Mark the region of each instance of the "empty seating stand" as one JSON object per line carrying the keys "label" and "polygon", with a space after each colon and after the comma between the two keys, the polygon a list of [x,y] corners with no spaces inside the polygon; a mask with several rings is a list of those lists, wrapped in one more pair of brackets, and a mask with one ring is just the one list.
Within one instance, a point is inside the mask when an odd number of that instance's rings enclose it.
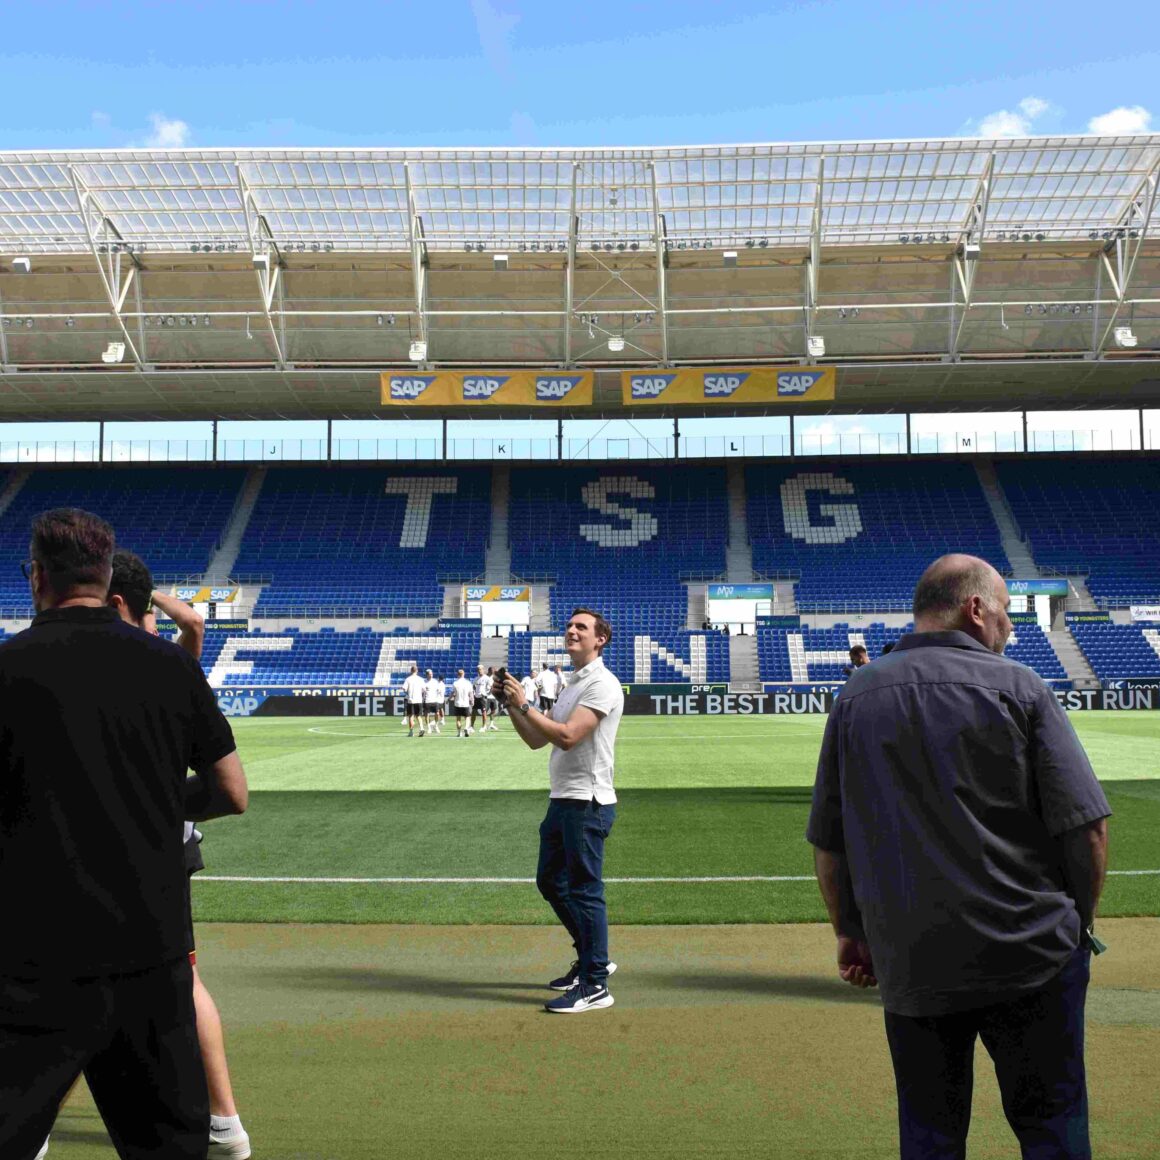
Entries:
{"label": "empty seating stand", "polygon": [[916,579],[933,559],[948,552],[965,552],[983,557],[1001,571],[1010,570],[1000,536],[973,468],[962,462],[917,463],[835,464],[820,462],[812,465],[752,464],[746,468],[748,526],[756,574],[800,576],[794,591],[800,612],[909,611]]}
{"label": "empty seating stand", "polygon": [[236,566],[238,574],[257,573],[273,578],[259,599],[255,614],[262,617],[309,616],[369,616],[438,617],[442,604],[441,574],[454,574],[469,578],[482,574],[490,521],[490,471],[485,468],[458,468],[452,471],[338,467],[271,469],[255,507]]}
{"label": "empty seating stand", "polygon": [[1160,602],[1160,530],[1154,517],[1160,501],[1160,464],[1154,459],[1132,460],[1104,460],[1086,457],[1074,460],[1008,460],[998,465],[998,478],[1022,532],[1028,538],[1036,564],[1061,571],[1086,574],[1089,591],[1102,606],[1117,608]]}
{"label": "empty seating stand", "polygon": [[28,586],[20,573],[19,562],[27,557],[31,522],[37,514],[57,507],[77,507],[99,515],[113,525],[118,545],[138,553],[155,574],[200,577],[226,528],[245,477],[240,469],[160,466],[140,467],[39,468],[31,474],[0,521],[0,611],[17,616],[32,615]]}
{"label": "empty seating stand", "polygon": [[1101,679],[1142,678],[1160,678],[1160,624],[1122,624],[1074,620],[1069,619],[1069,628],[1096,675]]}

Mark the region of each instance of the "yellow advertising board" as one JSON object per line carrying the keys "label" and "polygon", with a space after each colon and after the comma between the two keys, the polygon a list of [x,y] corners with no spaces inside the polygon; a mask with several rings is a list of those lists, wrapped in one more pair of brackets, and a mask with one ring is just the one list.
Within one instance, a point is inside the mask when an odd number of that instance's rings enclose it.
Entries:
{"label": "yellow advertising board", "polygon": [[683,368],[671,370],[627,371],[621,374],[624,405],[721,404],[732,405],[832,401],[835,397],[836,374],[834,367],[751,367]]}
{"label": "yellow advertising board", "polygon": [[381,401],[383,405],[410,406],[464,406],[494,405],[539,407],[544,406],[586,406],[592,404],[594,376],[592,372],[578,372],[519,370],[512,371],[420,372],[412,369],[381,372]]}
{"label": "yellow advertising board", "polygon": [[464,590],[464,597],[467,602],[488,602],[511,601],[530,602],[530,589],[525,586],[508,586],[502,587],[482,586],[467,586]]}

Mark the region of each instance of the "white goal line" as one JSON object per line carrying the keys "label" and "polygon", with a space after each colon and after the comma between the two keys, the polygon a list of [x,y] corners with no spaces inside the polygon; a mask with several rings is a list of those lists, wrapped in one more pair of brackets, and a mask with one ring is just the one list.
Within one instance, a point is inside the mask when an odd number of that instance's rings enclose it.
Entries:
{"label": "white goal line", "polygon": [[[535,878],[499,877],[309,877],[285,876],[228,876],[196,874],[191,880],[204,882],[310,884],[387,884],[391,885],[442,884],[535,885]],[[654,877],[614,877],[603,879],[608,884],[658,884],[663,883],[686,884],[814,882],[814,875],[795,876],[711,876],[689,877],[660,876]],[[1108,872],[1109,876],[1159,876],[1160,869],[1114,870]]]}

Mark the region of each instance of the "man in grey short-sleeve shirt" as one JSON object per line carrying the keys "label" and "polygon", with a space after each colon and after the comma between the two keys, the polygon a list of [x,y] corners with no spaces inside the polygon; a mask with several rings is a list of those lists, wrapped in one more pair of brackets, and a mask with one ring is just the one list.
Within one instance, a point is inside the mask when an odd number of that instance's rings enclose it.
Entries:
{"label": "man in grey short-sleeve shirt", "polygon": [[614,745],[624,703],[623,688],[605,666],[600,654],[613,633],[605,618],[587,609],[576,609],[566,626],[564,644],[575,672],[559,690],[550,714],[540,712],[531,704],[521,683],[509,673],[505,686],[512,723],[530,749],[553,745],[549,763],[550,795],[548,811],[541,826],[537,885],[574,941],[576,959],[567,973],[551,981],[548,986],[565,994],[545,1005],[551,1013],[577,1013],[613,1005],[606,981],[616,967],[608,959],[608,929],[602,877],[603,849],[615,817]]}
{"label": "man in grey short-sleeve shirt", "polygon": [[915,633],[904,637],[890,655],[852,674],[827,723],[806,838],[815,846],[818,877],[838,939],[839,973],[856,986],[880,984],[899,1095],[901,1154],[905,1158],[965,1156],[974,1038],[979,1034],[993,1056],[1009,1120],[1026,1149],[1031,1141],[1052,1141],[1043,1157],[1088,1157],[1082,1035],[1091,927],[1105,869],[1108,804],[1066,715],[1041,677],[1001,655],[1011,630],[1006,583],[989,565],[970,556],[948,556],[933,563],[915,589]]}

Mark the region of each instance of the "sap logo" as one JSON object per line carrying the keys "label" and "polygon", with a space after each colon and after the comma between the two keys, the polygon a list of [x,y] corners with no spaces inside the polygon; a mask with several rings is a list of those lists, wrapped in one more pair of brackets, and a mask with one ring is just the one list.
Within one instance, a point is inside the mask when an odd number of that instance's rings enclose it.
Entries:
{"label": "sap logo", "polygon": [[705,398],[720,397],[728,397],[735,393],[744,383],[748,379],[749,373],[743,374],[705,374],[704,379],[704,394]]}
{"label": "sap logo", "polygon": [[581,381],[579,377],[556,377],[554,378],[536,378],[535,383],[535,397],[537,401],[556,401],[565,398]]}
{"label": "sap logo", "polygon": [[226,717],[247,717],[252,715],[261,703],[259,698],[252,696],[241,696],[237,697],[218,697],[218,707]]}
{"label": "sap logo", "polygon": [[482,600],[486,597],[488,590],[486,587],[469,587],[465,589],[466,600]]}
{"label": "sap logo", "polygon": [[435,376],[406,376],[390,377],[390,398],[406,400],[418,398],[435,380]]}
{"label": "sap logo", "polygon": [[654,398],[658,397],[669,387],[676,377],[675,374],[630,377],[630,391],[632,399]]}
{"label": "sap logo", "polygon": [[463,400],[484,399],[491,398],[497,391],[509,381],[509,376],[499,377],[468,376],[463,379],[462,390]]}
{"label": "sap logo", "polygon": [[508,588],[501,588],[500,593],[500,599],[506,601],[512,601],[517,600],[524,590],[520,587],[510,587]]}
{"label": "sap logo", "polygon": [[777,377],[777,391],[779,396],[789,396],[805,394],[822,379],[824,372],[796,372],[794,373],[779,373]]}
{"label": "sap logo", "polygon": [[193,602],[201,589],[193,587],[180,587],[175,590],[175,594],[178,599],[187,602]]}
{"label": "sap logo", "polygon": [[231,588],[211,588],[209,599],[214,602],[228,602],[231,598],[233,591]]}

